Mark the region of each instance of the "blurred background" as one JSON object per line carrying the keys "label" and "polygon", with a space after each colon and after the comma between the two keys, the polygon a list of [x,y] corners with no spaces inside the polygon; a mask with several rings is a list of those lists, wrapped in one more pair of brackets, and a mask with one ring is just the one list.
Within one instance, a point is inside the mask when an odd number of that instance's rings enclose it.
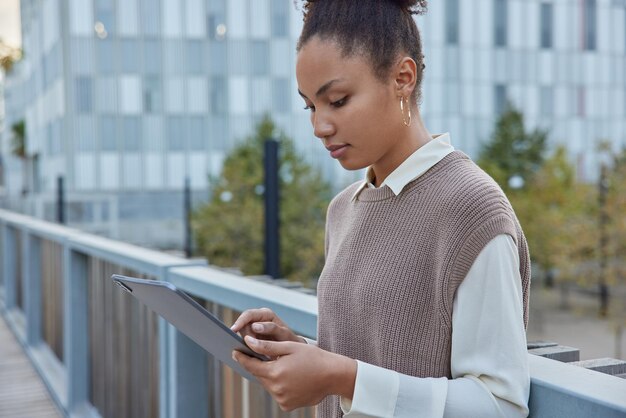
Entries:
{"label": "blurred background", "polygon": [[[270,137],[280,142],[280,269],[282,276],[314,286],[323,263],[324,219],[327,204],[335,193],[363,176],[363,172],[347,172],[330,158],[314,136],[295,81],[295,46],[302,22],[301,4],[283,0],[0,0],[0,207],[146,247],[207,258],[212,264],[250,275],[263,274],[263,143]],[[603,357],[626,358],[626,217],[626,0],[441,0],[430,2],[428,14],[416,18],[422,35],[426,66],[421,109],[426,124],[432,133],[450,132],[453,145],[472,157],[497,180],[510,198],[528,238],[533,262],[533,289],[528,340],[549,340],[581,348],[581,359]]]}

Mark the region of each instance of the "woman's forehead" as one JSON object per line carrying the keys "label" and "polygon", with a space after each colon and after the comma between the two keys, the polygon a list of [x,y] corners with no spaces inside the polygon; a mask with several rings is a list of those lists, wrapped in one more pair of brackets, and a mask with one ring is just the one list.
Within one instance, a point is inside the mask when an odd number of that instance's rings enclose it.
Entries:
{"label": "woman's forehead", "polygon": [[309,81],[319,83],[322,79],[324,83],[332,79],[341,79],[352,80],[356,78],[369,77],[374,76],[369,61],[360,54],[355,54],[345,55],[340,47],[335,41],[329,40],[323,40],[316,37],[308,41],[300,50],[298,54],[296,66],[296,76],[299,82],[307,85]]}

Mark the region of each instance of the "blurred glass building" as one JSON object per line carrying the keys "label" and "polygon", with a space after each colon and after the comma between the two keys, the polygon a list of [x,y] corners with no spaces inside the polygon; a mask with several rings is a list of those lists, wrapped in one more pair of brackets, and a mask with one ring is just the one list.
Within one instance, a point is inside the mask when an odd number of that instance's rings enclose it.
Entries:
{"label": "blurred glass building", "polygon": [[[65,177],[68,223],[99,233],[145,245],[174,249],[182,245],[183,179],[190,178],[195,202],[208,199],[209,176],[218,176],[224,156],[237,141],[252,133],[255,123],[269,113],[311,163],[320,168],[338,189],[363,175],[344,171],[325,151],[314,136],[294,78],[295,46],[303,18],[291,0],[21,0],[22,35],[25,58],[6,79],[6,116],[3,148],[7,201],[20,210],[47,219],[55,218],[57,177]],[[497,116],[508,100],[524,112],[529,129],[538,126],[549,130],[552,144],[565,143],[583,178],[593,178],[596,166],[593,152],[595,140],[608,139],[617,147],[626,144],[626,4],[625,0],[442,0],[430,2],[428,15],[417,18],[423,39],[426,62],[422,114],[431,132],[451,132],[454,146],[476,157],[481,143],[489,138]],[[21,119],[27,123],[27,156],[16,164],[9,151],[10,126]]]}

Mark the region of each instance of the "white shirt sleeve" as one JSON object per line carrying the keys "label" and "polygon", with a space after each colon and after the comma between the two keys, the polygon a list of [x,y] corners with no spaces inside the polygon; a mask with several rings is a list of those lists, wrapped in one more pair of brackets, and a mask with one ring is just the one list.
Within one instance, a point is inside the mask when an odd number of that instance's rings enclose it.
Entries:
{"label": "white shirt sleeve", "polygon": [[444,378],[416,378],[358,361],[354,395],[352,400],[341,398],[341,407],[346,417],[377,417],[414,418],[525,417],[529,414],[527,405],[530,388],[525,329],[523,322],[523,302],[520,276],[518,251],[512,238],[507,235],[500,235],[492,240],[480,253],[458,290],[453,304],[452,325],[451,380]]}

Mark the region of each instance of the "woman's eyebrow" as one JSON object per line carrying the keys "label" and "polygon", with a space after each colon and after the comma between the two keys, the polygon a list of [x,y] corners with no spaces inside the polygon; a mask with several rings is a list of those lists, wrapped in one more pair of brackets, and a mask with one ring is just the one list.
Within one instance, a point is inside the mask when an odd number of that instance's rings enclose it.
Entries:
{"label": "woman's eyebrow", "polygon": [[[315,95],[317,97],[318,97],[323,94],[331,87],[333,83],[338,82],[343,80],[340,78],[338,79],[334,79],[327,82],[320,87],[317,91]],[[302,98],[308,99],[309,98],[305,95],[298,89],[298,92]]]}

